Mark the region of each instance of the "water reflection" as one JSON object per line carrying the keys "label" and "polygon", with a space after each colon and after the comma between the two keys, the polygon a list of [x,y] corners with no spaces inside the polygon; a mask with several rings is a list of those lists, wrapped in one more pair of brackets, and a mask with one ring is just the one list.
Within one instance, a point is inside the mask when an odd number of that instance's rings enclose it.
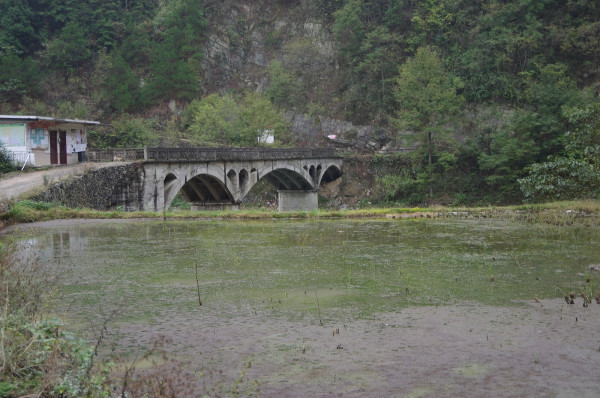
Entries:
{"label": "water reflection", "polygon": [[72,254],[83,251],[87,248],[88,242],[88,231],[85,229],[79,229],[75,228],[56,232],[47,231],[46,233],[38,234],[26,238],[20,241],[18,245],[19,249],[19,258],[24,259],[33,256],[49,259],[66,259],[70,258]]}

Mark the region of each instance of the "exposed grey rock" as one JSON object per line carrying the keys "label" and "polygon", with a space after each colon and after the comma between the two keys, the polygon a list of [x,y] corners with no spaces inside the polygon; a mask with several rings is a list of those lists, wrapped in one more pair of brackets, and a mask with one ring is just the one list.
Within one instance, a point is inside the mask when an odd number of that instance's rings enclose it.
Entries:
{"label": "exposed grey rock", "polygon": [[120,166],[108,167],[93,171],[79,177],[49,187],[45,192],[32,198],[37,201],[60,203],[69,207],[82,207],[100,210],[114,210],[120,208],[125,211],[133,211],[138,210],[142,207],[143,191],[143,166],[137,162]]}
{"label": "exposed grey rock", "polygon": [[311,116],[290,111],[286,111],[284,114],[285,119],[291,124],[291,128],[294,134],[311,137],[326,137],[330,135],[335,135],[340,138],[352,140],[358,137],[370,137],[373,130],[372,126],[356,126],[352,123],[347,121],[343,121],[321,116]]}

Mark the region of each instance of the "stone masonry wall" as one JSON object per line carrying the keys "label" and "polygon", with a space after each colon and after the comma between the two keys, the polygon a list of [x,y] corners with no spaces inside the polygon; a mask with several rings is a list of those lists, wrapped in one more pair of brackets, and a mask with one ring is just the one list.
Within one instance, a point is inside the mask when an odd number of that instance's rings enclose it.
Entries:
{"label": "stone masonry wall", "polygon": [[125,211],[134,211],[142,209],[144,186],[144,169],[141,163],[129,164],[103,168],[86,174],[65,182],[58,183],[50,187],[43,193],[32,198],[34,200],[49,202],[57,202],[69,207],[82,207],[100,210],[110,210],[121,209]]}

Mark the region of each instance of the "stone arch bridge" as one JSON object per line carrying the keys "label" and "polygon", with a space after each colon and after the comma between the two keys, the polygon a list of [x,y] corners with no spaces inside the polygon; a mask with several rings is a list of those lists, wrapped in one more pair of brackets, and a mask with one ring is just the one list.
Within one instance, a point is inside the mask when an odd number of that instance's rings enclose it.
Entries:
{"label": "stone arch bridge", "polygon": [[179,191],[197,209],[236,209],[256,183],[262,180],[267,180],[278,190],[280,211],[295,210],[312,210],[318,208],[317,193],[320,184],[334,180],[341,176],[342,158],[335,150],[323,149],[264,149],[242,148],[145,148],[138,187],[138,208],[145,210],[160,211],[167,210]]}

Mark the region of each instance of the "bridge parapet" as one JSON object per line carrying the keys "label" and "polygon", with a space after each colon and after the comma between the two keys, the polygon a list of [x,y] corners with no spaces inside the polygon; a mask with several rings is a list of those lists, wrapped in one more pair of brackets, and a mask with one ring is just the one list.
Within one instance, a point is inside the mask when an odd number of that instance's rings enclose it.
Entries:
{"label": "bridge parapet", "polygon": [[89,149],[86,152],[87,160],[91,162],[111,162],[115,160],[115,159],[123,161],[137,161],[144,160],[144,148],[117,148]]}
{"label": "bridge parapet", "polygon": [[147,148],[148,155],[147,160],[152,161],[229,161],[289,159],[338,158],[337,151],[330,149],[275,149],[253,148],[206,148],[193,147],[189,148]]}
{"label": "bridge parapet", "polygon": [[267,160],[298,159],[342,158],[335,149],[304,148],[283,149],[261,148],[222,148],[200,147],[150,147],[143,148],[90,149],[87,154],[90,161],[112,161],[116,158],[125,161],[134,161],[139,160],[159,162],[217,161],[234,161]]}

